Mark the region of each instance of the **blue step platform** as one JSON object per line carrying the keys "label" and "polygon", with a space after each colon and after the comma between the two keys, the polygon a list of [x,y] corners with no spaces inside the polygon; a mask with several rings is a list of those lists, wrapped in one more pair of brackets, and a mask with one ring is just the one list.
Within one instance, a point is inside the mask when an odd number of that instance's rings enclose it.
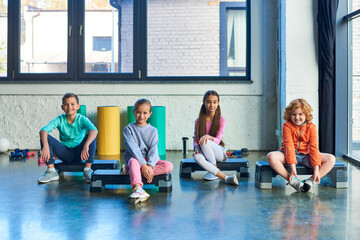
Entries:
{"label": "blue step platform", "polygon": [[[217,167],[222,171],[236,171],[240,173],[240,177],[249,177],[250,173],[250,171],[249,164],[247,160],[242,158],[230,158],[223,162],[217,162]],[[197,171],[206,171],[193,159],[183,159],[180,163],[180,177],[185,178],[191,178],[191,173]]]}
{"label": "blue step platform", "polygon": [[[272,189],[272,179],[278,175],[269,165],[268,161],[256,161],[255,179],[256,187],[262,189]],[[346,164],[337,160],[333,168],[324,178],[325,180],[327,177],[327,183],[331,185],[336,188],[348,188],[348,179],[347,172],[348,174],[347,168],[348,169]],[[300,165],[296,165],[297,175],[313,175],[313,169],[304,167]],[[290,173],[290,165],[285,165],[285,167]]]}
{"label": "blue step platform", "polygon": [[[130,185],[130,175],[124,175],[120,174],[120,170],[97,170],[92,173],[90,188],[90,192],[101,192],[103,187],[107,185]],[[155,176],[151,183],[147,183],[145,178],[142,179],[142,182],[147,185],[151,184],[159,187],[159,192],[172,192],[172,183],[171,174],[164,174]]]}
{"label": "blue step platform", "polygon": [[[57,170],[59,174],[65,172],[82,172],[85,166],[85,162],[69,163],[65,163],[58,159],[56,159],[54,165]],[[118,169],[119,167],[119,162],[116,160],[94,160],[91,167],[94,171],[98,169]]]}

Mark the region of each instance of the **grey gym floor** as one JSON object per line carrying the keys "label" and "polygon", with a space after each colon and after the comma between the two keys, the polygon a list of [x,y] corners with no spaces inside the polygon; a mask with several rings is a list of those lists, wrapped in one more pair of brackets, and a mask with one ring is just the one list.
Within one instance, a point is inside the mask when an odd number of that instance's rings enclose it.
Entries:
{"label": "grey gym floor", "polygon": [[[83,183],[81,174],[69,174],[58,182],[41,185],[37,184],[37,178],[42,175],[46,167],[37,165],[37,158],[21,161],[10,162],[7,154],[0,154],[0,239],[74,239],[78,240],[87,239],[259,239],[360,239],[360,172],[358,168],[349,164],[349,189],[336,189],[323,182],[310,193],[295,193],[291,187],[285,185],[285,181],[278,177],[273,182],[273,190],[260,190],[255,187],[254,178],[256,160],[265,160],[266,152],[251,152],[247,158],[251,166],[251,178],[241,178],[239,187],[230,186],[218,181],[204,182],[201,178],[205,172],[196,172],[191,179],[179,179],[179,164],[182,157],[182,152],[168,152],[167,159],[175,165],[172,175],[173,191],[170,193],[159,193],[156,187],[147,186],[146,189],[151,196],[145,203],[134,206],[128,202],[128,196],[131,192],[130,186],[109,186],[100,193],[93,194],[89,192],[89,184]],[[347,162],[341,158],[337,160]]]}

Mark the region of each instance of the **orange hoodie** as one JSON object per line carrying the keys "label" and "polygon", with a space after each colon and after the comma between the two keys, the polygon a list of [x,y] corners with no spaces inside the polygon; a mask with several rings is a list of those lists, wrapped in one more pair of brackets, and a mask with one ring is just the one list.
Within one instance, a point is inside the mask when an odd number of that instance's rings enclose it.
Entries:
{"label": "orange hoodie", "polygon": [[286,162],[289,164],[297,163],[296,159],[295,150],[299,153],[310,154],[311,166],[321,165],[321,156],[319,151],[318,146],[317,132],[315,124],[311,123],[307,123],[301,126],[295,125],[289,121],[287,121],[283,124],[282,133],[282,144],[280,150],[284,152]]}

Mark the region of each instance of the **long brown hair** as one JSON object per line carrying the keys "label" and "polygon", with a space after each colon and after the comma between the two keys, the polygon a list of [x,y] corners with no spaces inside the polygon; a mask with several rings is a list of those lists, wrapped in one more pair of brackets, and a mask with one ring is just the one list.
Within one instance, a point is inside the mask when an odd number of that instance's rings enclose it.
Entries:
{"label": "long brown hair", "polygon": [[[203,103],[201,107],[198,119],[196,128],[197,136],[195,136],[196,140],[199,141],[199,140],[202,136],[206,135],[206,118],[207,114],[205,104],[208,97],[208,96],[212,95],[217,97],[219,102],[221,101],[217,92],[213,90],[208,90],[204,95],[203,99]],[[216,137],[217,134],[220,127],[220,123],[221,111],[220,106],[219,104],[216,110],[212,121],[212,125],[211,126],[209,135],[215,137]],[[225,146],[224,142],[221,140],[220,144],[221,146]]]}

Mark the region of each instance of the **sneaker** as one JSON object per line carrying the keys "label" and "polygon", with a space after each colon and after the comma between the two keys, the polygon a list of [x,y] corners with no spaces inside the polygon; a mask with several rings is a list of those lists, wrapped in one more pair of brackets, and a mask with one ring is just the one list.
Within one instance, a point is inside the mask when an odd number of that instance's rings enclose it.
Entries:
{"label": "sneaker", "polygon": [[302,192],[307,192],[314,186],[315,186],[316,183],[310,178],[302,181],[304,185],[303,184]]}
{"label": "sneaker", "polygon": [[293,177],[291,181],[292,182],[287,183],[287,185],[289,184],[291,186],[298,192],[301,192],[303,188],[304,183],[300,181],[300,180],[295,177]]}
{"label": "sneaker", "polygon": [[51,171],[48,169],[47,169],[43,176],[40,178],[38,180],[39,183],[47,183],[52,181],[56,181],[59,180],[59,176],[57,172],[58,171]]}
{"label": "sneaker", "polygon": [[204,181],[205,180],[210,181],[217,180],[218,178],[218,177],[209,172],[207,173],[203,176]]}
{"label": "sneaker", "polygon": [[87,169],[85,170],[84,168],[83,175],[83,179],[86,183],[90,183],[91,181],[91,176],[93,172],[93,170],[91,169]]}
{"label": "sneaker", "polygon": [[225,182],[228,184],[239,186],[239,184],[236,174],[232,174],[234,175],[228,176],[226,177]]}
{"label": "sneaker", "polygon": [[129,169],[127,165],[125,164],[123,164],[121,168],[120,175],[128,175],[129,173]]}
{"label": "sneaker", "polygon": [[132,202],[136,204],[137,203],[146,201],[150,196],[149,194],[144,191],[141,187],[137,187],[136,189],[135,187],[132,193],[129,197],[130,202]]}

